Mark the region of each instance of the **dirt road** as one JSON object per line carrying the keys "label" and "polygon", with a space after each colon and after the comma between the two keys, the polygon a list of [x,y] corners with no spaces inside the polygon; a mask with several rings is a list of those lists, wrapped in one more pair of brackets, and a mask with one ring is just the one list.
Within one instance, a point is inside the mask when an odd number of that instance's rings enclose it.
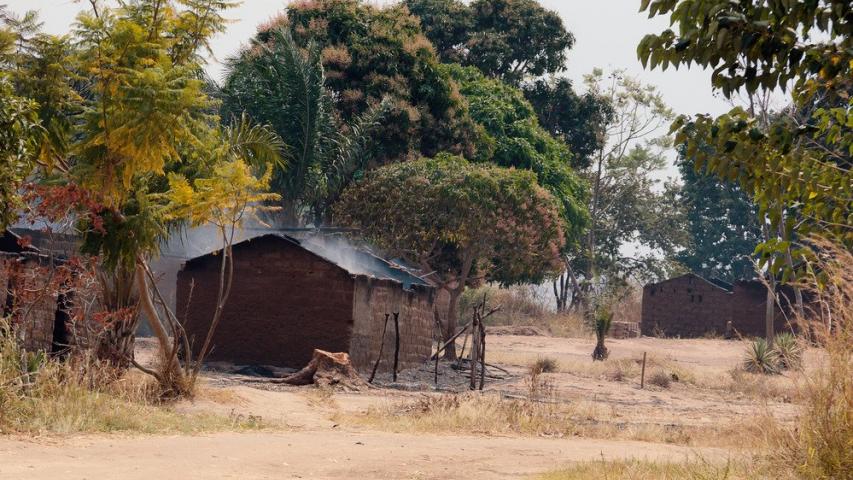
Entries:
{"label": "dirt road", "polygon": [[[681,460],[693,454],[693,449],[640,442],[502,437],[478,437],[345,431],[333,428],[325,431],[305,431],[278,433],[217,434],[208,436],[82,437],[45,442],[0,439],[0,479],[54,480],[101,479],[180,480],[229,478],[250,479],[447,479],[464,470],[467,478],[488,479],[517,478],[562,466],[572,461],[632,456],[640,458]],[[702,450],[702,456],[723,456],[723,451]]]}

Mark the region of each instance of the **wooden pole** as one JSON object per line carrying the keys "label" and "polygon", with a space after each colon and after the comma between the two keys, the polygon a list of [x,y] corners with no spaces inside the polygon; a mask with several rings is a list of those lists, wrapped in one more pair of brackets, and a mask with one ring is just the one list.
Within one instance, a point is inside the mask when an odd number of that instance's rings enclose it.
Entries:
{"label": "wooden pole", "polygon": [[486,343],[485,337],[486,337],[485,329],[481,320],[480,327],[480,338],[481,342],[480,357],[480,378],[479,389],[481,392],[484,388],[485,375],[486,367],[485,361]]}
{"label": "wooden pole", "polygon": [[646,363],[646,359],[647,353],[645,352],[644,351],[643,356],[641,372],[641,389],[644,389],[644,380]]}
{"label": "wooden pole", "polygon": [[393,313],[395,328],[395,348],[393,370],[392,377],[392,381],[396,383],[397,379],[398,368],[399,358],[400,342],[399,319],[399,312],[395,312]]}
{"label": "wooden pole", "polygon": [[383,350],[384,344],[384,340],[386,333],[388,322],[390,315],[386,313],[385,316],[385,321],[382,333],[378,355],[373,367],[372,372],[369,378],[368,383],[372,383],[374,379],[377,372],[378,367],[382,357]]}

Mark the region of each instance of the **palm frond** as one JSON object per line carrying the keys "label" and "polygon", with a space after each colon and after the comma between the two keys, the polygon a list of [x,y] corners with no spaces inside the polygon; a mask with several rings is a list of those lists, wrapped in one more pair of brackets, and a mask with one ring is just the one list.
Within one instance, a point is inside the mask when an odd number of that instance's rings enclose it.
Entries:
{"label": "palm frond", "polygon": [[256,168],[262,168],[268,165],[273,165],[279,168],[285,168],[287,164],[285,157],[288,147],[276,133],[269,126],[255,124],[249,119],[247,114],[243,113],[240,118],[233,121],[223,130],[229,155],[241,157],[250,165]]}

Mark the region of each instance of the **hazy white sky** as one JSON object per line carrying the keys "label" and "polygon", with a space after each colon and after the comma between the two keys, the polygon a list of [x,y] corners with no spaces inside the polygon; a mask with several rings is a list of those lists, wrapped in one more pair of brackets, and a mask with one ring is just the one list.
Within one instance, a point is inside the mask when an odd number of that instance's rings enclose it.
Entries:
{"label": "hazy white sky", "polygon": [[[661,31],[668,24],[665,19],[650,20],[638,12],[639,0],[539,0],[547,8],[558,11],[568,28],[576,37],[576,44],[569,54],[568,74],[580,88],[583,75],[598,67],[607,69],[622,68],[646,82],[659,86],[667,101],[677,113],[721,113],[727,109],[727,103],[711,94],[710,73],[696,68],[689,70],[645,71],[636,59],[635,47],[644,34]],[[254,34],[256,26],[281,10],[287,2],[280,0],[244,0],[243,4],[228,15],[235,20],[226,33],[219,36],[213,43],[216,56],[220,60],[233,53]],[[88,6],[88,2],[69,0],[0,0],[17,14],[29,9],[38,10],[48,32],[59,33],[67,31],[78,11]],[[210,73],[218,80],[222,67],[214,60],[209,67]]]}

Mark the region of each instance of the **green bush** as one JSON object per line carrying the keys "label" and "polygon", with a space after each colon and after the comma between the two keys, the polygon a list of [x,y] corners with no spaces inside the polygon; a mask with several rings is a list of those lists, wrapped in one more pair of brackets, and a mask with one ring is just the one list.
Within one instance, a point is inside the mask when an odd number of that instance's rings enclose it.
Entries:
{"label": "green bush", "polygon": [[776,374],[780,373],[779,362],[779,356],[777,352],[769,346],[766,340],[762,338],[758,338],[750,344],[743,362],[743,368],[747,371],[754,373],[771,374]]}
{"label": "green bush", "polygon": [[778,357],[778,365],[780,369],[799,369],[802,365],[802,361],[803,349],[798,340],[793,334],[786,332],[777,336],[774,343],[774,349]]}

